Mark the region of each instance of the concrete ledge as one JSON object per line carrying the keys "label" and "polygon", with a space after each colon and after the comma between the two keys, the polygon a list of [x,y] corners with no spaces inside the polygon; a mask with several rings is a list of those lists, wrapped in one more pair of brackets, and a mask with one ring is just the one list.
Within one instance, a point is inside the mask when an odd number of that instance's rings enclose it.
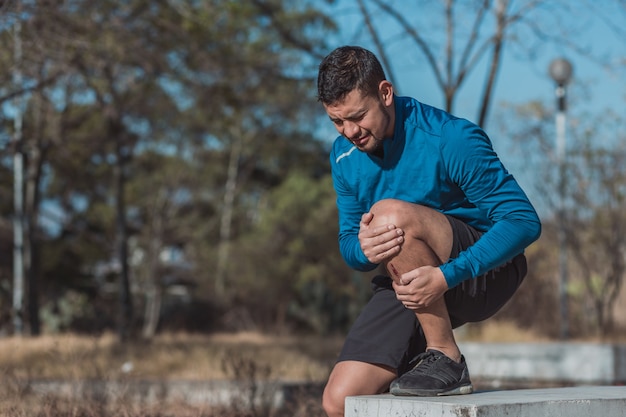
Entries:
{"label": "concrete ledge", "polygon": [[532,381],[536,383],[557,383],[561,385],[575,385],[586,384],[607,385],[622,384],[626,382],[626,345],[620,345],[585,343],[460,343],[460,348],[466,358],[472,380],[486,380],[492,382],[491,387],[499,387],[498,382]]}
{"label": "concrete ledge", "polygon": [[383,395],[348,397],[346,401],[345,417],[373,417],[402,416],[425,417],[429,416],[446,417],[501,417],[505,416],[526,417],[624,417],[626,413],[626,387],[575,387],[484,392],[461,396],[437,397],[398,397],[387,394]]}

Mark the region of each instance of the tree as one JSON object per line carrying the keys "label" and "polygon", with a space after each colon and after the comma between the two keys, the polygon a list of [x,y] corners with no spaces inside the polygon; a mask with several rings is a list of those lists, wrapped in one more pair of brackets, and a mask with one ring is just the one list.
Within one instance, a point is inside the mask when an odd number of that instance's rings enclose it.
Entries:
{"label": "tree", "polygon": [[[585,289],[585,297],[591,301],[595,314],[595,324],[599,334],[606,337],[614,330],[614,307],[626,276],[626,215],[624,208],[626,201],[626,137],[620,127],[624,125],[625,120],[616,114],[608,112],[593,123],[582,128],[575,146],[572,151],[568,179],[572,203],[567,215],[567,235],[574,262],[579,266]],[[599,135],[598,129],[606,133]]]}
{"label": "tree", "polygon": [[336,209],[332,180],[328,174],[318,178],[304,172],[295,172],[279,186],[266,196],[257,221],[249,233],[242,235],[237,242],[239,256],[249,261],[234,264],[230,266],[236,284],[240,290],[237,295],[240,317],[249,317],[247,325],[254,325],[264,329],[283,331],[295,328],[325,334],[335,331],[345,331],[347,326],[353,321],[366,296],[367,287],[362,280],[362,274],[352,271],[338,255]]}
{"label": "tree", "polygon": [[180,155],[164,155],[150,150],[137,156],[136,163],[141,175],[130,176],[128,192],[130,196],[129,204],[139,210],[129,221],[138,231],[134,236],[135,240],[132,246],[135,261],[131,263],[131,270],[135,284],[144,296],[144,309],[142,329],[142,337],[149,339],[156,334],[162,310],[163,296],[168,286],[192,281],[189,276],[181,276],[184,260],[178,260],[176,265],[161,259],[166,249],[181,246],[184,239],[184,230],[178,220],[183,215],[187,200],[185,196],[190,179],[190,173]]}
{"label": "tree", "polygon": [[[228,285],[227,266],[231,259],[231,248],[239,230],[245,229],[247,211],[254,208],[240,206],[237,199],[248,199],[249,203],[258,200],[265,190],[278,184],[309,145],[310,136],[305,130],[313,124],[304,118],[315,104],[312,98],[312,78],[302,76],[297,69],[309,54],[316,55],[323,45],[322,39],[328,20],[305,3],[288,7],[281,1],[256,1],[249,3],[229,3],[207,10],[186,6],[180,10],[194,32],[207,32],[206,36],[196,38],[178,58],[186,75],[178,81],[188,92],[193,105],[186,113],[194,121],[193,132],[202,155],[206,154],[214,165],[211,169],[219,171],[213,177],[222,182],[224,193],[218,194],[221,199],[212,201],[219,213],[218,244],[213,281],[213,291],[218,299],[227,299],[232,295]],[[207,37],[213,41],[207,51]],[[208,29],[219,26],[217,33]]]}
{"label": "tree", "polygon": [[[565,161],[565,200],[564,204],[566,249],[572,255],[568,257],[570,281],[567,289],[569,297],[580,301],[569,305],[578,316],[578,332],[609,336],[614,328],[614,308],[626,275],[626,237],[624,227],[626,220],[623,208],[626,195],[626,141],[620,129],[624,122],[623,116],[607,111],[600,116],[574,115],[568,127],[568,146]],[[542,204],[550,210],[553,215],[544,220],[545,251],[557,246],[549,237],[556,234],[556,215],[558,203],[556,199],[559,176],[552,143],[554,136],[552,112],[548,110],[539,102],[516,108],[516,118],[525,122],[518,124],[526,126],[515,133],[515,137],[522,145],[527,156],[524,162],[527,168],[537,173],[537,195],[543,197]]]}
{"label": "tree", "polygon": [[[24,19],[24,82],[2,84],[0,104],[17,97],[40,97],[48,106],[46,153],[40,152],[43,175],[35,177],[43,199],[32,206],[40,209],[42,200],[59,211],[51,230],[38,229],[44,252],[46,285],[55,285],[55,291],[43,291],[50,299],[67,287],[78,287],[97,299],[114,277],[118,285],[118,331],[122,341],[130,336],[136,320],[134,293],[146,294],[144,336],[154,334],[164,271],[156,258],[165,245],[183,243],[199,282],[214,283],[211,293],[228,281],[229,244],[248,228],[265,192],[281,183],[293,167],[319,167],[318,145],[311,134],[315,122],[308,119],[314,103],[311,74],[299,69],[322,49],[328,19],[305,3],[287,7],[282,1],[233,2],[218,0],[192,3],[176,2],[156,3],[144,0],[91,2],[77,0],[62,2],[20,2],[24,7],[19,13],[11,9],[12,20]],[[148,270],[134,270],[127,262],[134,251],[150,254]],[[11,81],[12,57],[0,51],[2,81]],[[171,176],[167,178],[158,177],[154,162]],[[4,39],[12,40],[6,25],[0,33]],[[226,295],[233,296],[238,290],[224,285]],[[215,253],[223,254],[218,262]]]}
{"label": "tree", "polygon": [[121,340],[126,340],[131,336],[133,317],[133,303],[128,259],[129,255],[128,243],[129,233],[127,221],[128,211],[126,190],[130,166],[140,137],[134,130],[135,124],[140,123],[145,114],[142,93],[149,92],[163,66],[163,57],[152,53],[155,47],[149,34],[144,34],[145,24],[152,12],[144,1],[121,2],[100,2],[97,7],[86,2],[77,2],[72,10],[71,18],[64,19],[78,37],[68,46],[72,58],[70,70],[79,77],[84,92],[93,95],[92,110],[104,115],[99,146],[105,157],[105,164],[111,164],[112,181],[111,194],[115,209],[115,256],[119,269],[119,309],[118,332]]}
{"label": "tree", "polygon": [[[615,27],[617,36],[624,35],[619,29],[620,16],[607,16],[591,2],[584,6],[565,1],[531,0],[518,1],[502,0],[484,0],[466,1],[452,0],[430,1],[358,0],[357,6],[365,24],[359,25],[355,37],[362,38],[361,28],[365,27],[375,50],[386,68],[390,79],[400,88],[402,81],[394,76],[396,66],[405,65],[408,57],[419,57],[416,61],[425,64],[444,97],[444,108],[453,113],[455,101],[472,72],[485,71],[481,97],[477,102],[477,124],[486,127],[499,74],[502,70],[502,59],[505,52],[522,56],[527,61],[532,62],[538,50],[547,43],[556,44],[567,50],[594,61],[600,65],[611,65],[604,57],[594,55],[584,38],[580,35],[585,32],[585,16],[578,16],[583,13],[596,13]],[[574,17],[578,25],[566,27],[564,22],[568,21],[565,16]],[[395,51],[401,51],[402,56],[393,60],[388,58]],[[421,64],[414,64],[417,72],[423,71]],[[399,30],[389,30],[395,26]],[[416,53],[410,53],[412,47]]]}
{"label": "tree", "polygon": [[[7,17],[0,33],[13,46],[11,55],[1,56],[9,70],[2,73],[1,78],[11,82],[4,84],[10,86],[8,93],[0,99],[0,103],[12,100],[14,125],[12,134],[15,166],[15,177],[22,180],[15,181],[15,248],[14,270],[23,271],[14,273],[14,330],[18,333],[22,333],[23,299],[23,287],[26,291],[30,333],[36,335],[40,334],[38,285],[39,277],[39,227],[40,183],[54,118],[53,105],[43,92],[43,88],[62,74],[53,66],[48,66],[46,59],[41,57],[50,46],[48,35],[56,30],[55,24],[41,26],[31,2],[13,2],[5,4],[2,17]],[[26,286],[22,281],[26,275]]]}

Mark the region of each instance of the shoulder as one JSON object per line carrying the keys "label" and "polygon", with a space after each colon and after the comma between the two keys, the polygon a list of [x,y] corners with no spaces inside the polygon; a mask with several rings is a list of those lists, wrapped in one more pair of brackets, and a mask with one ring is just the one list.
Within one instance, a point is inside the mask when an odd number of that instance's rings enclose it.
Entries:
{"label": "shoulder", "polygon": [[449,122],[459,120],[458,118],[443,110],[438,108],[421,102],[411,97],[396,97],[396,111],[397,119],[404,127],[405,131],[417,130],[425,134],[439,137],[444,135],[444,129]]}
{"label": "shoulder", "polygon": [[468,146],[472,147],[477,145],[491,147],[491,142],[485,131],[480,127],[474,123],[468,120],[460,118],[453,117],[442,125],[442,135],[444,139],[442,142],[442,147],[446,147],[458,150]]}
{"label": "shoulder", "polygon": [[350,142],[343,137],[339,136],[334,141],[330,155],[330,161],[333,166],[339,164],[343,160],[350,157],[350,156],[358,154],[357,148]]}

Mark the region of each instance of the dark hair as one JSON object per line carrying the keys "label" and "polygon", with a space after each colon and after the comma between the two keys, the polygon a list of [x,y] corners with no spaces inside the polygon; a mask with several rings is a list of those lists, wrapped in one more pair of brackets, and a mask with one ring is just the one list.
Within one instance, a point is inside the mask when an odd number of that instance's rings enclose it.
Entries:
{"label": "dark hair", "polygon": [[373,96],[377,95],[379,83],[386,79],[384,71],[379,61],[373,53],[363,48],[356,46],[343,46],[334,50],[322,60],[319,66],[318,81],[318,100],[324,104],[332,104],[341,100],[349,93],[356,88],[366,96]]}

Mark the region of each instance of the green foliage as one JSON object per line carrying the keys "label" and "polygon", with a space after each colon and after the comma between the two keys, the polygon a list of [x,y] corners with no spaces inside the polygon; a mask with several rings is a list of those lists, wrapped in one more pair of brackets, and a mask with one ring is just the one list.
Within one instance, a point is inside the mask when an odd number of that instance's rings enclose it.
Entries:
{"label": "green foliage", "polygon": [[[541,104],[531,103],[515,110],[523,122],[515,135],[523,146],[526,157],[523,161],[526,170],[533,170],[537,175],[535,184],[540,207],[544,208],[542,241],[538,242],[542,256],[533,256],[539,263],[531,265],[530,293],[545,295],[546,282],[552,280],[551,287],[557,288],[558,231],[562,226],[566,237],[567,269],[569,308],[572,334],[576,336],[609,336],[615,329],[616,305],[626,277],[626,215],[623,209],[626,192],[626,148],[623,131],[624,117],[609,110],[598,116],[572,114],[570,119],[576,122],[568,124],[567,151],[564,161],[564,186],[563,211],[566,221],[560,226],[558,217],[560,177],[554,151],[554,116]],[[541,302],[544,306],[540,316],[554,315],[559,305],[556,292],[552,297],[552,303]]]}
{"label": "green foliage", "polygon": [[40,313],[42,318],[42,322],[46,331],[53,334],[69,330],[76,320],[88,320],[93,318],[94,311],[86,294],[75,291],[68,291],[63,296],[49,302],[42,306]]}
{"label": "green foliage", "polygon": [[[224,242],[234,242],[256,227],[255,213],[268,194],[297,168],[310,173],[327,171],[326,154],[312,133],[320,110],[314,98],[312,57],[320,57],[331,21],[312,7],[313,2],[253,1],[154,2],[143,0],[93,2],[78,0],[69,2],[14,3],[1,10],[8,18],[0,28],[0,40],[11,46],[0,53],[0,96],[3,138],[12,136],[12,114],[4,104],[16,96],[24,99],[24,146],[29,176],[36,191],[27,203],[28,216],[47,219],[27,243],[40,249],[41,258],[35,260],[41,273],[31,285],[39,285],[43,306],[58,305],[58,298],[69,289],[88,295],[92,302],[110,304],[105,286],[126,280],[124,264],[132,259],[128,284],[143,296],[149,287],[162,291],[174,281],[194,285],[196,298],[211,298],[218,247]],[[228,209],[224,204],[224,184],[233,179],[234,200],[227,237],[222,231]],[[186,270],[184,276],[171,273],[173,266],[161,261],[161,254],[174,247],[182,253],[177,270]],[[0,183],[11,184],[11,152],[0,154]],[[11,193],[3,188],[0,210],[4,220],[11,216]],[[9,280],[9,259],[1,258],[0,279]],[[46,308],[45,321],[51,323],[59,310]],[[14,32],[16,19],[21,19],[21,32]],[[11,244],[2,232],[2,248]],[[232,288],[232,294],[239,299],[239,287]]]}
{"label": "green foliage", "polygon": [[255,315],[265,327],[285,326],[287,321],[322,334],[337,330],[343,330],[352,321],[354,312],[363,302],[362,281],[353,279],[354,273],[344,263],[339,253],[337,241],[338,227],[334,193],[329,175],[316,179],[296,171],[285,180],[283,184],[268,195],[258,215],[257,226],[237,243],[237,259],[242,260],[232,265],[232,276],[238,277],[234,284],[242,301],[255,309]]}

